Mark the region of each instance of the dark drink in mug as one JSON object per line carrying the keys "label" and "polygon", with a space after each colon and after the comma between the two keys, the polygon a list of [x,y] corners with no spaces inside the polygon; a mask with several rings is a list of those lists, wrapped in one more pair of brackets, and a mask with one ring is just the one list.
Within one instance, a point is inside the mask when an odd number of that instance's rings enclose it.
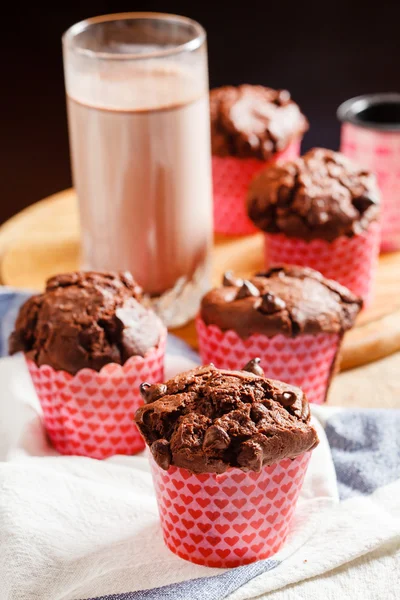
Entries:
{"label": "dark drink in mug", "polygon": [[400,93],[382,93],[365,95],[350,99],[342,104],[338,110],[338,118],[342,122],[341,145],[341,151],[356,162],[375,173],[381,193],[382,205],[382,213],[381,250],[385,251],[400,250]]}

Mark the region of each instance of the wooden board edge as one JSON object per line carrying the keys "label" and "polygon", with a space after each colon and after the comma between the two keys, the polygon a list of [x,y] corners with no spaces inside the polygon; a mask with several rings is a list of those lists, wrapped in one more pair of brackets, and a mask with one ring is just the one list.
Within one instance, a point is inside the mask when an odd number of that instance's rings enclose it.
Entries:
{"label": "wooden board edge", "polygon": [[30,219],[31,215],[56,202],[70,196],[72,197],[76,197],[74,188],[70,188],[57,192],[43,199],[33,203],[16,214],[2,224],[0,226],[0,259],[8,247],[8,246],[21,236],[21,227],[26,219]]}
{"label": "wooden board edge", "polygon": [[345,336],[340,358],[340,371],[346,371],[384,358],[400,350],[400,310],[387,315],[375,321],[370,322],[351,330]]}

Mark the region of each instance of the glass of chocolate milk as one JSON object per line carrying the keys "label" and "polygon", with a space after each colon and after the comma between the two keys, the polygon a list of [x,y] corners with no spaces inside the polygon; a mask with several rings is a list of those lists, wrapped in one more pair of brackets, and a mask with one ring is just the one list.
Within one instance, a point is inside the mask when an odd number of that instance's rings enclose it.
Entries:
{"label": "glass of chocolate milk", "polygon": [[183,17],[152,13],[127,13],[93,18],[72,26],[63,36],[64,65],[73,178],[79,201],[82,236],[82,268],[97,270],[129,270],[143,288],[150,303],[168,326],[179,326],[191,319],[197,311],[200,299],[209,287],[210,252],[212,239],[212,204],[206,35],[200,24]]}

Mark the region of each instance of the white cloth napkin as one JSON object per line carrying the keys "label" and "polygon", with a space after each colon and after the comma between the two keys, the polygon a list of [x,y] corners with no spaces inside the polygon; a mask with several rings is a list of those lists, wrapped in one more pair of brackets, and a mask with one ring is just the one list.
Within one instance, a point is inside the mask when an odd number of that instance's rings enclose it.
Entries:
{"label": "white cloth napkin", "polygon": [[[367,495],[356,495],[339,502],[337,481],[330,448],[324,430],[326,418],[332,416],[332,411],[320,407],[315,412],[321,443],[313,455],[296,514],[293,530],[285,546],[272,560],[229,571],[197,566],[176,557],[163,544],[150,473],[145,455],[130,457],[115,457],[103,462],[80,457],[60,457],[48,446],[40,421],[40,409],[22,357],[0,359],[0,567],[0,600],[75,600],[105,596],[116,599],[169,598],[176,600],[187,598],[243,600],[259,596],[278,600],[330,598],[396,598],[395,583],[399,584],[400,484],[397,479]],[[173,357],[168,364],[168,375],[190,367],[190,361]]]}

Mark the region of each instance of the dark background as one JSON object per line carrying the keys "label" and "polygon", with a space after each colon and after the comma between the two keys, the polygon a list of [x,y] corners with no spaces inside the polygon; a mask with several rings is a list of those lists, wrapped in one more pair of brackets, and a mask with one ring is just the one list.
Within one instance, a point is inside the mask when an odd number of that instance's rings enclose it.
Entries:
{"label": "dark background", "polygon": [[1,143],[0,223],[31,203],[71,185],[61,49],[61,35],[72,24],[87,17],[114,12],[147,10],[183,14],[198,20],[208,31],[210,78],[211,87],[224,84],[255,83],[288,88],[311,122],[311,129],[304,141],[303,150],[316,145],[337,148],[339,143],[339,126],[334,115],[338,104],[349,97],[369,92],[400,91],[400,2],[354,1],[330,3],[324,0],[293,3],[287,0],[225,2],[220,0],[198,0],[131,2],[97,1],[53,3],[53,9],[45,11],[44,3],[32,3],[26,8],[17,3],[4,14],[0,40],[2,84],[0,119]]}

